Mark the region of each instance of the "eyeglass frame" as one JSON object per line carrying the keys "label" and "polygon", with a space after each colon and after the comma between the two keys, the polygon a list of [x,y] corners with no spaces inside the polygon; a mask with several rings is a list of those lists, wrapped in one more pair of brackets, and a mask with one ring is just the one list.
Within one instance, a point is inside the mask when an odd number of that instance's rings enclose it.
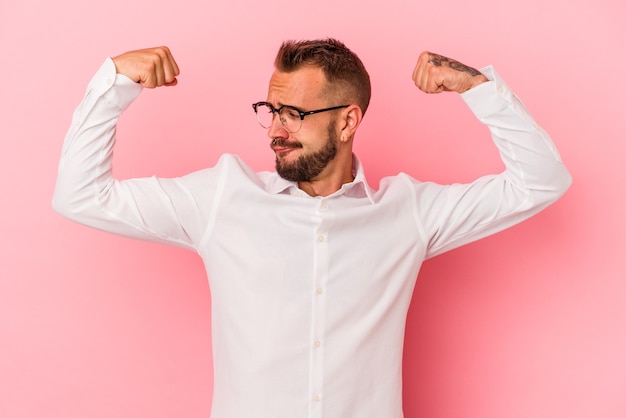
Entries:
{"label": "eyeglass frame", "polygon": [[272,112],[272,121],[273,119],[273,115],[278,114],[282,126],[286,129],[282,119],[280,117],[280,113],[284,107],[295,111],[300,115],[301,124],[297,131],[287,131],[293,133],[298,132],[302,125],[302,122],[306,116],[333,110],[349,107],[351,105],[344,105],[314,110],[308,111],[303,111],[293,106],[289,105],[283,105],[276,109],[270,102],[261,101],[252,104],[259,125],[265,129],[269,129],[271,126],[266,127],[262,125],[258,117],[257,107],[262,105],[270,108]]}

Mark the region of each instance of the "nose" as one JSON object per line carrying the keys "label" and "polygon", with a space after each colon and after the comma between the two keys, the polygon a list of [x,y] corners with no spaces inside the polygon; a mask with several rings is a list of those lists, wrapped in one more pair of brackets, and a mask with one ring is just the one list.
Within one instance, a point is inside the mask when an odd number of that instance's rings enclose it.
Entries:
{"label": "nose", "polygon": [[269,137],[273,139],[276,138],[285,138],[285,139],[289,137],[289,133],[282,124],[280,120],[280,115],[276,114],[275,113],[271,124],[267,131]]}

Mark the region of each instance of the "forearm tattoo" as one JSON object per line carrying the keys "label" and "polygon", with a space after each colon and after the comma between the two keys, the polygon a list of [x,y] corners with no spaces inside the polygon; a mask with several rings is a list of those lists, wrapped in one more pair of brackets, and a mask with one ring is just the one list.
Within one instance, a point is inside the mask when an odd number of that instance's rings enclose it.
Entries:
{"label": "forearm tattoo", "polygon": [[481,74],[479,71],[471,67],[465,65],[453,59],[448,58],[437,54],[429,53],[429,62],[436,66],[446,66],[458,71],[461,71],[467,73],[472,76],[476,76]]}

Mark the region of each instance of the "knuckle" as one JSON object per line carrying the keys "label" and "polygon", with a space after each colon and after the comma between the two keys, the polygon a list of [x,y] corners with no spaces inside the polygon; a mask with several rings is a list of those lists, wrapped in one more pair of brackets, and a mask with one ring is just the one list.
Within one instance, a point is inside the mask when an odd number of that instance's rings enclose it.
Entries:
{"label": "knuckle", "polygon": [[158,48],[159,54],[159,55],[161,58],[162,59],[166,59],[169,55],[170,52],[168,47],[166,46],[162,46]]}
{"label": "knuckle", "polygon": [[151,74],[156,72],[157,68],[157,62],[152,58],[145,62],[144,67],[144,71],[147,73]]}

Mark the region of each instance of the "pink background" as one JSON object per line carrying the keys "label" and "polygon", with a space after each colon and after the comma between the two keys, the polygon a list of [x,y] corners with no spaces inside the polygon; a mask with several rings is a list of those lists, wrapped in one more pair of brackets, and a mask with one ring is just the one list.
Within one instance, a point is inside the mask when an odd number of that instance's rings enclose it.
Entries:
{"label": "pink background", "polygon": [[99,3],[81,0],[3,0],[0,4],[1,249],[0,278],[0,417],[208,417],[211,396],[210,293],[200,260],[190,252],[101,233],[69,222],[52,212],[50,203],[63,136],[88,81],[105,57],[131,49],[167,43],[172,49],[182,69],[179,87],[145,92],[122,120],[114,170],[118,176],[177,175],[213,164],[221,152],[239,153],[256,169],[271,169],[273,160],[264,132],[257,127],[249,103],[264,99],[274,54],[281,40],[331,36],[342,39],[361,56],[372,76],[373,103],[357,136],[356,148],[374,186],[382,176],[404,171],[424,180],[465,181],[502,168],[485,131],[455,95],[426,96],[413,87],[410,76],[419,52],[430,49],[477,67],[493,64],[552,135],[574,177],[573,187],[559,202],[535,218],[505,232],[426,262],[419,278],[409,316],[405,354],[405,417],[618,418],[626,417],[626,205],[623,198],[625,179],[625,3],[621,0],[434,2],[336,0],[206,1],[116,0]]}

